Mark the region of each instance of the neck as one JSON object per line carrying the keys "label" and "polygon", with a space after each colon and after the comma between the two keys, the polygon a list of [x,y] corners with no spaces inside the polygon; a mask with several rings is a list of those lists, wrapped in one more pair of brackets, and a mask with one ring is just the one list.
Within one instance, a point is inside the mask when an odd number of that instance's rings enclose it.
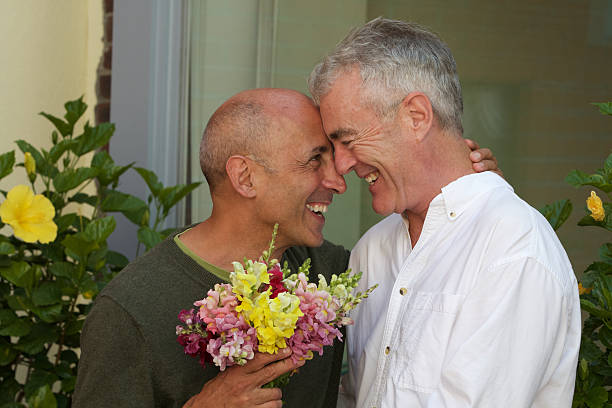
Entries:
{"label": "neck", "polygon": [[[185,245],[197,255],[209,263],[229,271],[233,270],[232,261],[242,262],[244,258],[255,260],[259,258],[264,250],[268,249],[272,233],[272,225],[269,229],[252,223],[253,218],[237,211],[225,211],[221,213],[215,210],[213,203],[213,211],[210,217],[179,237]],[[287,247],[279,247],[274,250],[272,257],[280,260]]]}
{"label": "neck", "polygon": [[409,231],[412,247],[418,243],[431,201],[440,193],[442,188],[461,177],[474,173],[469,156],[470,150],[465,143],[462,137],[452,134],[438,133],[428,137],[421,155],[423,166],[421,193],[423,198],[419,204],[411,209],[407,210],[402,214],[409,220]]}

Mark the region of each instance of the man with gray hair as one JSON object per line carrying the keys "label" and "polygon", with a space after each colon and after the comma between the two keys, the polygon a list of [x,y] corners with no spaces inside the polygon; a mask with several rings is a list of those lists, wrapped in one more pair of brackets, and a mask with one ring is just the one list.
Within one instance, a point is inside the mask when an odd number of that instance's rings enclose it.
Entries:
{"label": "man with gray hair", "polygon": [[334,148],[336,168],[341,175],[353,171],[368,183],[375,212],[389,216],[367,232],[352,251],[349,267],[364,273],[360,289],[379,283],[379,287],[353,315],[356,324],[348,329],[349,374],[343,383],[349,406],[368,407],[571,407],[580,337],[581,322],[577,283],[565,251],[547,221],[534,209],[515,195],[510,185],[493,172],[474,173],[462,135],[462,95],[456,65],[450,50],[436,35],[415,24],[378,18],[353,31],[313,70],[309,82],[311,94],[320,108],[324,129]]}

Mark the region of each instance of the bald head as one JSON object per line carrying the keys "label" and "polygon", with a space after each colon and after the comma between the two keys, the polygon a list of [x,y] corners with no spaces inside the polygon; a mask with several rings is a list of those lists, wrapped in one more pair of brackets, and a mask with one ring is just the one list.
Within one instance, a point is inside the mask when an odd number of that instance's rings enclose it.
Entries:
{"label": "bald head", "polygon": [[305,115],[318,114],[318,110],[308,97],[296,91],[285,89],[254,89],[241,92],[233,96],[220,106],[211,117],[204,132],[200,148],[200,165],[212,192],[226,178],[225,164],[232,155],[249,155],[266,166],[268,162],[267,158],[273,152],[272,148],[276,140],[282,133],[278,131],[281,124],[287,120],[299,124]]}

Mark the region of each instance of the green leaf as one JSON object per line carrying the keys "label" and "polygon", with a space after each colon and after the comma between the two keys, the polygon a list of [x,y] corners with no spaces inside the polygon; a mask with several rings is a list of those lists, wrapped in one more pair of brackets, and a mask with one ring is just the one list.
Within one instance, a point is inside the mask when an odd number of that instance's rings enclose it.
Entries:
{"label": "green leaf", "polygon": [[19,353],[13,348],[11,344],[2,338],[0,338],[0,366],[5,366],[11,363],[15,358]]}
{"label": "green leaf", "polygon": [[91,127],[86,123],[83,134],[73,139],[75,142],[71,149],[75,154],[80,156],[92,151],[100,148],[107,144],[115,131],[115,125],[111,123],[102,123],[94,127]]}
{"label": "green leaf", "polygon": [[62,317],[62,304],[55,304],[53,305],[47,306],[33,307],[32,310],[42,321],[49,323],[53,323],[59,321]]}
{"label": "green leaf", "polygon": [[92,168],[81,167],[76,169],[67,169],[56,175],[53,179],[53,184],[57,192],[60,193],[68,191],[73,189],[78,186],[86,180],[93,178],[97,175],[97,170]]}
{"label": "green leaf", "polygon": [[73,391],[75,387],[76,383],[76,376],[70,376],[72,377],[62,380],[61,384],[61,388],[63,392],[69,393]]}
{"label": "green leaf", "polygon": [[0,179],[1,179],[12,173],[14,167],[15,161],[15,151],[11,151],[0,155]]}
{"label": "green leaf", "polygon": [[57,282],[43,282],[39,287],[35,288],[32,295],[32,299],[33,303],[37,306],[46,306],[55,304],[61,301],[62,296],[62,292],[60,287]]}
{"label": "green leaf", "polygon": [[52,147],[49,153],[49,159],[52,164],[56,164],[57,162],[66,151],[71,149],[75,142],[71,139],[64,139]]}
{"label": "green leaf", "polygon": [[49,268],[50,272],[54,275],[58,277],[71,278],[76,277],[78,269],[76,265],[68,262],[54,262]]}
{"label": "green leaf", "polygon": [[116,226],[116,222],[113,216],[106,216],[108,217],[100,218],[96,219],[88,224],[85,230],[86,235],[92,242],[100,243],[106,240],[114,230]]}
{"label": "green leaf", "polygon": [[599,255],[601,259],[609,263],[612,262],[612,243],[605,243],[600,247],[599,251]]}
{"label": "green leaf", "polygon": [[18,344],[13,347],[30,355],[35,355],[44,350],[45,344],[55,343],[59,338],[57,331],[57,326],[45,323],[39,323],[33,326],[31,333],[19,340]]}
{"label": "green leaf", "polygon": [[45,386],[41,387],[32,395],[27,399],[30,408],[57,408],[57,402],[49,384]]}
{"label": "green leaf", "polygon": [[608,401],[608,393],[604,387],[600,386],[596,387],[592,387],[589,391],[585,396],[585,400],[589,408],[600,408],[604,407],[604,403]]}
{"label": "green leaf", "polygon": [[7,242],[0,242],[0,255],[9,255],[15,253],[15,248],[11,243]]}
{"label": "green leaf", "polygon": [[68,201],[72,202],[76,202],[82,204],[87,204],[93,206],[91,207],[95,207],[97,203],[97,197],[93,196],[83,193],[78,193],[68,198]]}
{"label": "green leaf", "polygon": [[63,120],[52,115],[48,114],[44,112],[40,112],[39,114],[48,119],[56,128],[60,133],[61,135],[65,137],[71,134],[72,132],[73,127],[71,125],[67,123]]}
{"label": "green leaf", "polygon": [[82,232],[77,233],[72,235],[68,235],[62,242],[66,249],[70,251],[69,256],[74,255],[79,261],[84,262],[86,259],[88,254],[92,252],[93,250],[98,249],[98,243],[92,242],[86,234]]}
{"label": "green leaf", "polygon": [[590,214],[583,217],[579,221],[577,225],[582,226],[598,226],[608,230],[612,232],[612,214],[609,210],[609,205],[606,204],[606,220],[602,221],[598,221],[594,220]]}
{"label": "green leaf", "polygon": [[101,206],[103,211],[108,212],[122,212],[129,220],[138,225],[142,225],[148,221],[148,206],[144,201],[137,197],[114,190],[108,190],[106,196],[103,201]]}
{"label": "green leaf", "polygon": [[61,360],[66,362],[70,364],[77,364],[78,362],[78,357],[76,353],[74,351],[70,350],[65,350],[61,352],[60,358]]}
{"label": "green leaf", "polygon": [[68,123],[72,126],[78,121],[85,112],[87,108],[87,104],[83,102],[83,95],[81,97],[75,100],[66,102],[64,106],[66,110],[64,117]]}
{"label": "green leaf", "polygon": [[18,262],[14,262],[8,267],[0,268],[0,275],[16,286],[29,289],[33,286],[35,279],[35,275],[34,271],[27,262],[22,261]]}
{"label": "green leaf", "polygon": [[198,182],[185,185],[176,185],[178,186],[164,188],[160,194],[160,200],[164,208],[164,214],[167,214],[169,210],[188,194],[200,185],[202,183]]}
{"label": "green leaf", "polygon": [[588,300],[584,299],[580,299],[581,306],[583,310],[594,316],[606,319],[612,318],[612,312],[602,309],[597,306]]}
{"label": "green leaf", "polygon": [[107,254],[107,263],[118,267],[121,268],[125,267],[129,263],[129,259],[122,254],[118,252],[110,250],[109,250]]}
{"label": "green leaf", "polygon": [[138,230],[137,236],[140,242],[144,244],[147,250],[151,249],[153,247],[158,244],[162,241],[162,237],[160,233],[152,230],[148,227],[143,227]]}
{"label": "green leaf", "polygon": [[32,323],[28,319],[24,318],[19,318],[10,324],[0,330],[0,336],[8,336],[21,337],[25,336],[30,333],[32,327]]}
{"label": "green leaf", "polygon": [[153,195],[153,196],[158,197],[163,188],[163,184],[159,181],[157,176],[154,172],[144,168],[138,167],[134,168],[143,179],[146,183]]}
{"label": "green leaf", "polygon": [[17,403],[13,402],[16,395],[19,391],[21,389],[21,385],[13,378],[7,378],[7,375],[0,385],[0,407],[4,408],[13,407],[23,407],[22,405]]}
{"label": "green leaf", "polygon": [[579,170],[572,170],[565,179],[567,183],[576,187],[585,186],[592,186],[598,188],[604,192],[608,193],[612,191],[612,185],[600,174],[595,174],[589,175]]}
{"label": "green leaf", "polygon": [[134,163],[124,166],[115,166],[114,162],[108,153],[103,150],[99,150],[94,156],[92,160],[91,166],[99,170],[98,177],[100,185],[107,186],[112,183],[117,184],[120,176],[133,166]]}
{"label": "green leaf", "polygon": [[144,201],[137,197],[114,190],[108,190],[107,194],[102,203],[102,210],[109,212],[118,212],[135,211],[144,208],[149,208]]}
{"label": "green leaf", "polygon": [[572,209],[572,203],[567,199],[563,200],[559,200],[551,204],[545,206],[539,210],[545,217],[549,222],[555,231],[565,222],[571,213]]}
{"label": "green leaf", "polygon": [[90,275],[85,275],[79,284],[79,290],[85,298],[89,299],[93,299],[99,293],[99,289],[96,283]]}
{"label": "green leaf", "polygon": [[57,217],[54,221],[58,227],[58,232],[60,233],[67,230],[70,226],[75,226],[78,220],[78,215],[74,213],[70,213]]}
{"label": "green leaf", "polygon": [[601,114],[608,115],[612,115],[612,102],[596,102],[591,104],[594,105],[598,107]]}

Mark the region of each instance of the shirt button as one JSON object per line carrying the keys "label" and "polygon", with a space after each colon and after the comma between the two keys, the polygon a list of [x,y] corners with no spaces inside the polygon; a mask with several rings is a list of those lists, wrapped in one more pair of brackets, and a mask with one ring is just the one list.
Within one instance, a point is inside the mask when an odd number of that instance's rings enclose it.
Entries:
{"label": "shirt button", "polygon": [[403,287],[399,289],[400,296],[401,295],[403,296],[406,295],[407,291],[407,289]]}
{"label": "shirt button", "polygon": [[385,353],[387,356],[390,352],[390,348],[388,345],[385,349]]}

